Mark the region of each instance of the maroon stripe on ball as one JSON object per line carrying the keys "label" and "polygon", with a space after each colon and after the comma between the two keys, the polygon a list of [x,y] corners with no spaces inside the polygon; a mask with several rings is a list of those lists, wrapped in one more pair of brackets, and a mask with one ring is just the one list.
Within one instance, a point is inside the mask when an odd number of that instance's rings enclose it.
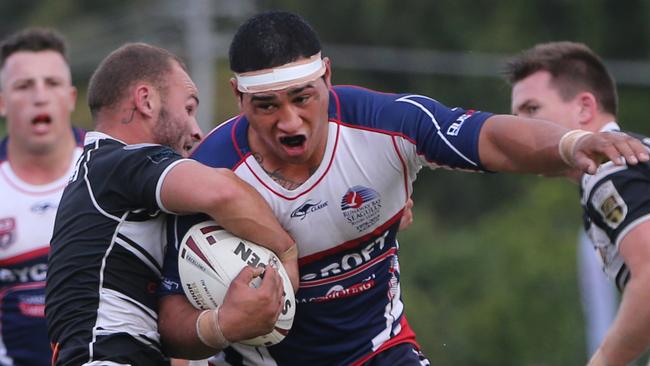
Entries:
{"label": "maroon stripe on ball", "polygon": [[187,241],[187,247],[194,252],[197,256],[203,260],[205,264],[209,266],[214,272],[218,272],[215,269],[208,260],[195,242],[192,237],[189,237]]}
{"label": "maroon stripe on ball", "polygon": [[208,234],[215,231],[222,230],[223,228],[217,225],[210,225],[212,226],[207,226],[200,229],[200,231],[204,234]]}

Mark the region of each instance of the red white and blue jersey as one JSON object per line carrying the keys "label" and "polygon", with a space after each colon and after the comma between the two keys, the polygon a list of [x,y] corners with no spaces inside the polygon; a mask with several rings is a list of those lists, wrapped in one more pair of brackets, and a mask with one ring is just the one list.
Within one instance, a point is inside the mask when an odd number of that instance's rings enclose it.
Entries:
{"label": "red white and blue jersey", "polygon": [[[415,343],[415,335],[407,323],[401,298],[397,232],[405,204],[411,193],[416,174],[423,166],[483,171],[478,152],[478,139],[481,126],[490,114],[457,108],[450,109],[430,98],[418,95],[383,94],[355,87],[338,87],[330,90],[329,129],[324,157],[319,167],[307,181],[295,190],[285,189],[268,176],[254,158],[247,140],[248,120],[243,116],[234,118],[215,128],[193,154],[194,158],[210,166],[230,168],[241,178],[256,188],[267,201],[282,225],[297,242],[299,251],[300,287],[296,295],[297,308],[292,330],[281,343],[267,348],[233,345],[218,356],[223,364],[290,365],[352,365],[361,364],[383,350],[401,343]],[[163,287],[169,292],[183,293],[178,281],[176,257],[170,247]],[[177,218],[179,239],[190,225],[185,218]]]}
{"label": "red white and blue jersey", "polygon": [[[47,260],[55,216],[63,190],[74,167],[74,163],[82,151],[77,147],[71,160],[68,173],[55,181],[41,185],[29,184],[16,176],[7,157],[7,147],[8,139],[4,139],[0,145],[0,365],[49,365],[52,355],[48,338],[44,312],[45,283],[47,268]],[[80,146],[83,138],[83,130],[74,129],[74,134]]]}

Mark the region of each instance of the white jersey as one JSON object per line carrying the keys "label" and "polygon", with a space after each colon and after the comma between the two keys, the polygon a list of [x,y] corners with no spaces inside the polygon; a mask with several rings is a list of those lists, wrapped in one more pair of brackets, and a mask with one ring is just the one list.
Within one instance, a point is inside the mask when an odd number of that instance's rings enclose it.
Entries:
{"label": "white jersey", "polygon": [[0,161],[0,326],[0,365],[42,364],[51,358],[44,317],[44,292],[47,269],[47,261],[55,216],[62,193],[74,168],[74,164],[81,153],[81,148],[76,148],[67,173],[55,181],[41,185],[29,184],[19,178],[12,169],[9,160]]}
{"label": "white jersey", "polygon": [[[599,167],[595,175],[583,175],[581,182],[581,202],[584,211],[585,228],[591,239],[595,250],[602,262],[604,271],[616,284],[621,292],[629,279],[630,273],[619,250],[619,245],[627,233],[640,224],[650,219],[650,198],[647,193],[650,186],[650,164],[646,162],[629,166],[618,166],[608,162]],[[602,131],[619,131],[619,126],[613,122],[606,125]],[[650,150],[650,141],[647,137],[631,134],[643,142]]]}
{"label": "white jersey", "polygon": [[[234,345],[222,353],[228,365],[360,365],[383,351],[403,343],[416,343],[414,334],[406,321],[399,282],[398,244],[396,238],[400,219],[417,173],[424,166],[435,168],[439,166],[477,171],[484,170],[478,158],[478,132],[490,114],[457,108],[450,109],[426,96],[382,94],[355,87],[333,87],[330,100],[327,146],[321,164],[308,180],[295,190],[287,190],[270,178],[254,158],[247,140],[248,122],[244,116],[228,121],[213,131],[194,152],[193,157],[208,166],[230,168],[241,178],[256,188],[268,203],[279,221],[297,243],[299,254],[300,287],[296,295],[296,315],[290,334],[279,344],[266,348]],[[175,268],[176,256],[170,247],[164,277],[163,289],[178,293],[180,288]],[[177,232],[180,238],[194,219],[185,217],[178,219]]]}

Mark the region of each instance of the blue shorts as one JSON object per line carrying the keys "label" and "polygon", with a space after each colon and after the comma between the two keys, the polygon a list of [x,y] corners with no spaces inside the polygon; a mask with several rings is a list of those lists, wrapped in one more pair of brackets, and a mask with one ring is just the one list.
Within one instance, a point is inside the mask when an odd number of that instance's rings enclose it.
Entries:
{"label": "blue shorts", "polygon": [[402,343],[387,349],[381,352],[366,362],[363,366],[426,366],[430,365],[429,361],[419,349],[413,343]]}

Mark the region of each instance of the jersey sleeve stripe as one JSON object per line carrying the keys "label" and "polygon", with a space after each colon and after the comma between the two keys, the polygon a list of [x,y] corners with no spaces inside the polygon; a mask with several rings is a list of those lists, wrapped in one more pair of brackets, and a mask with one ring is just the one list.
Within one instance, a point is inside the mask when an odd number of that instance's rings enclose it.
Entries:
{"label": "jersey sleeve stripe", "polygon": [[424,112],[431,120],[437,131],[437,134],[446,145],[459,156],[466,161],[474,166],[478,167],[479,166],[477,162],[475,162],[460,152],[445,136],[442,132],[439,124],[431,112],[425,107],[421,104],[409,98],[418,97],[432,99],[427,97],[415,95],[408,95],[396,99],[396,102],[403,102],[411,104],[415,106]]}
{"label": "jersey sleeve stripe", "polygon": [[176,214],[176,213],[166,208],[163,203],[161,198],[161,194],[162,186],[167,175],[175,166],[181,163],[191,161],[190,159],[180,159],[170,164],[163,172],[158,180],[156,187],[156,201],[161,210],[167,213]]}

